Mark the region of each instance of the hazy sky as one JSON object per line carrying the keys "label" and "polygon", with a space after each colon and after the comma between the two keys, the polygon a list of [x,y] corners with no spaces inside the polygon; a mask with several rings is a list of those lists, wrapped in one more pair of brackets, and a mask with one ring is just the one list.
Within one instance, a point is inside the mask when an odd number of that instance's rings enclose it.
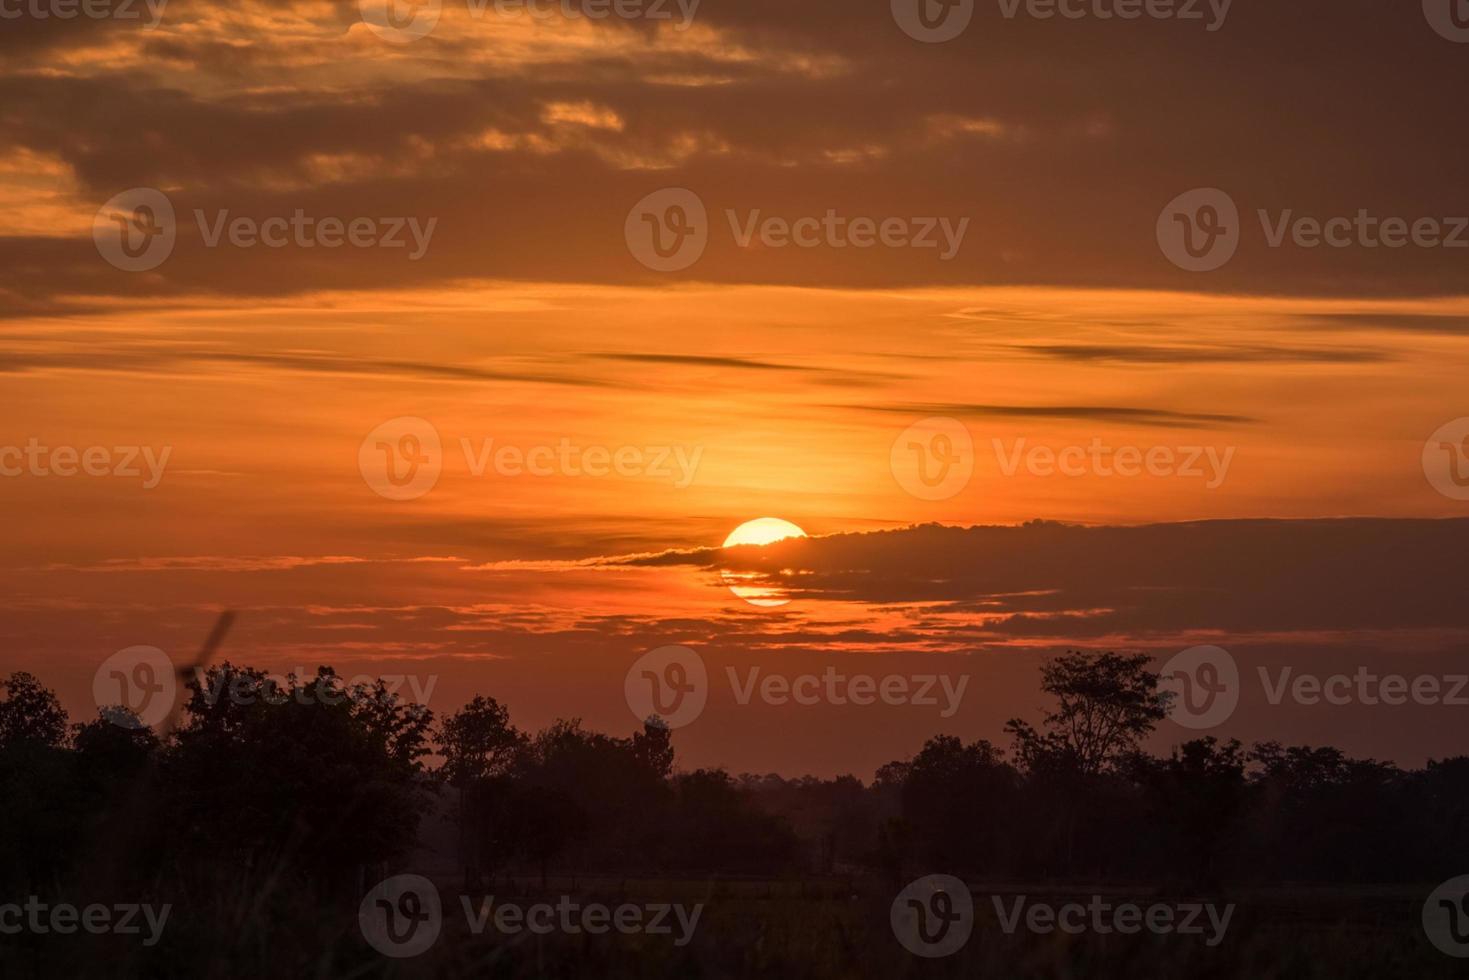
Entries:
{"label": "hazy sky", "polygon": [[[61,691],[75,718],[90,715],[96,666],[120,648],[151,644],[184,662],[222,607],[240,611],[223,655],[276,669],[321,664],[439,678],[430,705],[450,711],[476,691],[499,696],[528,728],[568,715],[620,733],[637,724],[622,687],[630,664],[665,643],[699,650],[714,679],[707,712],[675,736],[685,765],[862,775],[941,730],[999,741],[1006,717],[1037,714],[1034,664],[1065,647],[1172,653],[1199,642],[1231,649],[1244,669],[1452,671],[1465,649],[1465,522],[1469,507],[1425,470],[1442,428],[1467,415],[1469,219],[1460,104],[1469,58],[1415,3],[1237,3],[1224,20],[1039,18],[980,1],[960,37],[927,44],[905,33],[888,3],[702,1],[684,30],[673,20],[506,15],[444,0],[432,32],[411,41],[375,34],[354,3],[169,3],[158,22],[24,17],[0,23],[0,468],[7,543],[0,565],[0,671],[29,668]],[[1255,690],[1218,734],[1310,740],[1410,762],[1454,750],[1451,708],[1273,708]],[[824,672],[969,676],[962,707],[949,719],[923,707],[739,704],[724,675],[754,667],[788,676]],[[1224,194],[1235,251],[1212,272],[1181,269],[1166,244],[1176,198],[1197,187]],[[703,251],[682,269],[659,271],[638,231],[685,202]],[[148,269],[118,267],[116,239],[161,198],[173,213],[167,254]],[[816,538],[734,556],[717,548],[735,526],[762,515],[790,519]],[[742,564],[776,577],[792,602],[758,608],[731,594],[721,568]],[[925,490],[909,466],[913,443],[962,454],[967,478]],[[326,247],[326,217],[405,245]],[[767,218],[806,223],[810,248],[758,230]],[[1285,231],[1299,217],[1336,225],[1341,246]],[[894,231],[861,248],[857,217]],[[282,246],[245,245],[275,218]],[[1398,248],[1380,241],[1393,217],[1411,230]],[[929,228],[934,248],[892,244]],[[1032,519],[1089,526],[1012,528]]]}

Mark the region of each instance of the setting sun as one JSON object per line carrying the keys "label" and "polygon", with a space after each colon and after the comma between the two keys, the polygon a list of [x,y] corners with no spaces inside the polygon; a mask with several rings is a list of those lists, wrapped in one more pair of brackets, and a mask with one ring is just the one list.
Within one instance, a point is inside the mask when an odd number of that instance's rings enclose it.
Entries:
{"label": "setting sun", "polygon": [[[738,527],[726,537],[722,547],[749,545],[763,546],[785,539],[807,536],[803,529],[793,523],[779,518],[763,517],[746,522]],[[722,570],[722,577],[733,593],[750,604],[761,607],[777,607],[785,605],[790,601],[783,590],[762,585],[743,584],[759,580],[761,576],[756,572]]]}
{"label": "setting sun", "polygon": [[729,534],[723,543],[723,548],[741,545],[766,545],[792,537],[806,537],[806,532],[798,526],[790,522],[779,518],[763,517],[742,524]]}

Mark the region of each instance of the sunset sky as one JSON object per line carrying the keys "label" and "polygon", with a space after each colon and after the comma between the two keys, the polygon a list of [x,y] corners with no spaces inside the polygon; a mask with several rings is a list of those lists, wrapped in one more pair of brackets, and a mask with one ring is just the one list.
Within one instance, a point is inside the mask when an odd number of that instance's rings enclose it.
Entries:
{"label": "sunset sky", "polygon": [[[1469,507],[1425,478],[1424,443],[1469,410],[1469,248],[1271,245],[1257,213],[1440,220],[1469,214],[1469,146],[1459,125],[1469,49],[1435,33],[1416,3],[1238,3],[1217,32],[1191,22],[1012,19],[981,2],[966,33],[944,44],[915,41],[882,3],[703,0],[686,30],[666,21],[508,16],[446,0],[432,34],[398,43],[371,31],[356,3],[168,3],[159,21],[22,19],[0,23],[0,359],[5,447],[147,447],[159,478],[26,473],[0,478],[8,541],[0,561],[0,673],[30,669],[60,691],[75,720],[90,715],[93,671],[119,648],[150,644],[187,663],[221,608],[239,612],[221,656],[261,666],[437,676],[431,708],[451,712],[477,691],[499,697],[527,729],[567,716],[623,735],[637,723],[622,695],[625,671],[648,649],[682,643],[704,654],[712,669],[968,675],[965,706],[950,720],[918,707],[739,706],[720,680],[703,717],[674,736],[684,766],[863,776],[940,731],[1002,742],[1005,718],[1039,715],[1034,672],[1040,656],[1070,647],[1172,654],[1197,642],[1223,645],[1244,664],[1451,673],[1464,664]],[[1453,748],[1453,711],[1275,710],[1247,694],[1241,714],[1215,734],[1308,741],[1413,763]],[[743,246],[725,214],[968,220],[961,249]],[[420,258],[407,248],[209,245],[215,219],[291,217],[435,221]],[[1159,212],[1190,188],[1221,188],[1239,208],[1239,251],[1216,272],[1185,272],[1159,249]],[[667,187],[690,190],[707,208],[707,249],[687,269],[650,270],[624,234],[635,203]],[[100,207],[135,187],[162,192],[178,218],[172,254],[146,272],[114,267],[93,237]],[[922,499],[892,462],[900,433],[932,418],[957,420],[972,440],[972,477],[945,500]],[[370,432],[420,418],[440,437],[432,489],[394,500],[373,489]],[[1007,472],[1007,457],[1095,444],[1197,457],[1202,475]],[[666,459],[661,472],[476,473],[476,453],[566,445]],[[740,523],[766,515],[793,521],[813,537],[732,555],[718,547]],[[790,603],[758,608],[731,594],[722,569],[774,574]]]}

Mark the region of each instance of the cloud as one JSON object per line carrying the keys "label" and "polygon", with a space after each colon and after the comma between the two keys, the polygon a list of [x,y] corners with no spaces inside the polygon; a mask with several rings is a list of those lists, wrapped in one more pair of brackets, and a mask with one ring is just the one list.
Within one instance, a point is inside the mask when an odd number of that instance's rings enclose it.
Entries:
{"label": "cloud", "polygon": [[635,363],[670,364],[704,367],[717,367],[761,371],[800,371],[809,369],[796,365],[782,364],[737,357],[678,354],[640,353],[604,353],[593,355],[598,358]]}
{"label": "cloud", "polygon": [[1077,406],[1055,405],[1035,406],[953,403],[923,403],[849,406],[869,411],[914,416],[969,416],[1032,419],[1058,419],[1120,423],[1175,428],[1200,428],[1221,425],[1255,424],[1261,420],[1249,416],[1213,413],[1198,413],[1132,406]]}
{"label": "cloud", "polygon": [[1418,333],[1469,334],[1469,319],[1453,315],[1373,312],[1337,312],[1306,315],[1299,318],[1310,325],[1357,330],[1365,330]]}
{"label": "cloud", "polygon": [[1394,359],[1389,351],[1355,348],[1324,348],[1225,346],[1168,346],[1077,344],[1017,344],[1001,348],[1013,352],[1065,361],[1086,362],[1092,361],[1155,364],[1268,363],[1333,363],[1346,364],[1379,363]]}
{"label": "cloud", "polygon": [[761,548],[703,549],[628,557],[626,563],[651,566],[685,565],[757,571],[799,599],[888,604],[934,604],[942,612],[981,615],[986,633],[1000,637],[1090,637],[1215,630],[1237,635],[1281,632],[1426,629],[1469,632],[1455,571],[1469,540],[1469,520],[1338,519],[1334,520],[1242,520],[1102,527],[1036,522],[1017,527],[958,527],[922,525],[904,529],[792,539]]}
{"label": "cloud", "polygon": [[82,565],[58,563],[47,566],[47,571],[75,571],[108,573],[185,571],[192,572],[267,572],[326,566],[389,562],[428,563],[437,562],[455,563],[463,560],[448,556],[429,556],[389,559],[334,555],[317,556],[169,556],[109,559]]}
{"label": "cloud", "polygon": [[[57,312],[94,296],[283,295],[333,288],[414,288],[485,274],[541,282],[640,283],[661,280],[633,261],[620,239],[628,207],[659,186],[690,187],[705,201],[712,225],[707,253],[685,278],[717,282],[898,288],[982,283],[1180,289],[1247,294],[1394,296],[1460,294],[1461,255],[1453,248],[1269,248],[1256,215],[1450,217],[1469,213],[1461,179],[1467,151],[1448,126],[1422,126],[1418,119],[1455,117],[1463,53],[1433,32],[1416,6],[1318,0],[1234,12],[1221,31],[1182,21],[1008,18],[982,4],[969,32],[945,45],[917,44],[894,25],[886,4],[704,1],[691,28],[605,19],[472,17],[455,2],[433,35],[412,45],[388,46],[362,27],[353,2],[205,4],[173,0],[158,30],[94,21],[22,21],[6,34],[11,60],[0,72],[3,144],[56,170],[45,189],[14,176],[0,200],[29,195],[0,243],[0,262],[28,273],[0,297],[2,309]],[[194,208],[210,214],[439,217],[432,253],[411,264],[388,251],[206,250],[189,226]],[[739,248],[727,226],[726,211],[789,220],[830,209],[843,216],[970,218],[962,249],[951,262],[914,248]],[[132,186],[159,187],[174,197],[183,225],[175,254],[155,274],[127,277],[103,265],[88,240],[91,214],[109,196]],[[1221,186],[1239,205],[1244,235],[1235,259],[1206,278],[1176,270],[1159,252],[1153,228],[1161,207],[1183,189]]]}
{"label": "cloud", "polygon": [[152,342],[145,344],[108,347],[93,343],[62,349],[34,350],[21,346],[8,350],[0,349],[0,373],[72,370],[141,373],[193,373],[212,365],[250,365],[277,370],[329,375],[364,376],[389,376],[424,381],[469,382],[493,381],[559,385],[593,388],[617,387],[616,381],[562,373],[498,369],[460,364],[384,359],[324,351],[262,352],[223,349],[185,342]]}

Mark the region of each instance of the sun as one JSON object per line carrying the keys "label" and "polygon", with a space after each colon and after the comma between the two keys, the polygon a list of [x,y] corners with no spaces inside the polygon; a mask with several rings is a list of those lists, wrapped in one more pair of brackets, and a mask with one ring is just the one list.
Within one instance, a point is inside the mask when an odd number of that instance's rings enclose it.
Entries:
{"label": "sun", "polygon": [[[779,518],[763,517],[743,523],[732,531],[724,541],[723,547],[746,545],[764,546],[781,540],[807,536],[805,530],[790,522]],[[721,570],[722,577],[733,593],[753,605],[764,607],[776,607],[785,605],[790,601],[783,590],[763,585],[751,585],[743,583],[758,581],[760,577],[756,572]]]}
{"label": "sun", "polygon": [[742,545],[765,545],[781,540],[794,537],[806,537],[804,530],[790,522],[779,518],[763,517],[743,523],[728,535],[723,543],[723,547]]}

